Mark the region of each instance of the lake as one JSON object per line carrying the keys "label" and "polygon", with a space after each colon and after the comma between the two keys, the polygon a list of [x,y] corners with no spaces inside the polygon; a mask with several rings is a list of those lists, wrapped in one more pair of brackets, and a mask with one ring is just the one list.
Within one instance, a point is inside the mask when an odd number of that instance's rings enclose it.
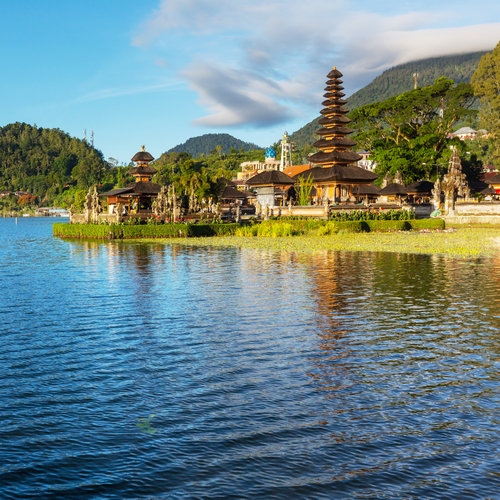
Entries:
{"label": "lake", "polygon": [[500,307],[500,260],[464,260],[422,255],[332,252],[302,254],[231,248],[169,246],[156,243],[65,241],[51,236],[52,218],[0,219],[0,499],[69,498],[73,499],[188,498],[482,499],[500,497]]}

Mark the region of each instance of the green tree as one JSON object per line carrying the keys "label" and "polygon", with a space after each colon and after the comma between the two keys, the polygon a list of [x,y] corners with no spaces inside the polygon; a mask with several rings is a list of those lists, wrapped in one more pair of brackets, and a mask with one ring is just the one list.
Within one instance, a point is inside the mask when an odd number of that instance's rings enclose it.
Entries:
{"label": "green tree", "polygon": [[435,165],[440,163],[449,145],[460,142],[456,139],[449,139],[448,136],[457,122],[470,120],[477,112],[471,108],[474,102],[474,96],[472,86],[463,82],[455,86],[453,81],[443,77],[436,80],[433,85],[415,89],[384,101],[364,106],[350,113],[352,127],[358,131],[355,137],[359,147],[372,151],[372,157],[377,163],[376,173],[382,178],[389,171],[393,176],[398,170],[406,183],[422,179],[432,179],[436,177]]}
{"label": "green tree", "polygon": [[500,63],[500,41],[491,53],[485,54],[480,60],[477,68],[472,77],[471,82],[474,89],[475,95],[479,97],[481,105],[479,118],[481,127],[487,130],[488,134],[487,140],[488,145],[491,149],[491,158],[494,165],[500,166]]}

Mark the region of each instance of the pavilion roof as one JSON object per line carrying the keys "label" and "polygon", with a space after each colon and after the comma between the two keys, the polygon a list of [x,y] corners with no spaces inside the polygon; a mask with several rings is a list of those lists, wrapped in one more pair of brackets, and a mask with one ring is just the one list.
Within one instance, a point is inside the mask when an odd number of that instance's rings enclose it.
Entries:
{"label": "pavilion roof", "polygon": [[158,184],[151,182],[134,182],[123,188],[117,188],[105,193],[100,194],[100,196],[107,196],[130,195],[156,195],[160,192],[161,188]]}
{"label": "pavilion roof", "polygon": [[233,187],[237,185],[235,182],[224,177],[221,177],[216,180],[217,184],[225,186],[233,186]]}
{"label": "pavilion roof", "polygon": [[330,127],[332,128],[321,127],[316,133],[321,136],[325,136],[337,134],[338,135],[347,135],[353,133],[354,131],[353,129],[346,127]]}
{"label": "pavilion roof", "polygon": [[362,157],[362,156],[352,151],[344,151],[336,150],[338,151],[326,152],[321,151],[311,155],[307,158],[311,163],[324,164],[332,162],[347,163],[351,163],[359,161]]}
{"label": "pavilion roof", "polygon": [[500,173],[498,173],[493,176],[486,179],[485,182],[486,182],[490,185],[495,184],[500,184]]}
{"label": "pavilion roof", "polygon": [[366,183],[370,183],[378,177],[377,175],[365,169],[352,165],[333,165],[335,166],[325,168],[317,167],[313,168],[295,176],[292,178],[296,181],[300,175],[306,178],[312,178],[313,182],[340,181]]}
{"label": "pavilion roof", "polygon": [[327,78],[332,79],[337,79],[342,77],[343,75],[336,67],[333,67],[331,71],[327,74]]}
{"label": "pavilion roof", "polygon": [[323,138],[320,139],[313,144],[314,147],[321,149],[330,147],[334,146],[347,148],[352,147],[356,145],[355,141],[347,137],[334,137],[330,140]]}
{"label": "pavilion roof", "polygon": [[[328,113],[328,115],[320,119],[318,122],[321,125],[329,125],[338,126],[342,127],[342,126],[351,122],[351,121],[348,117],[341,115],[336,115],[333,113]],[[321,114],[325,114],[327,113],[323,113]]]}
{"label": "pavilion roof", "polygon": [[223,190],[220,196],[221,199],[243,199],[248,198],[249,194],[247,192],[241,191],[234,187],[229,185],[226,185]]}
{"label": "pavilion roof", "polygon": [[134,167],[129,170],[128,173],[132,175],[137,174],[139,174],[154,175],[157,171],[154,167],[150,166],[140,166],[138,167]]}
{"label": "pavilion roof", "polygon": [[271,170],[260,173],[251,178],[247,180],[246,184],[254,186],[261,185],[281,185],[294,184],[294,179],[280,171],[276,170]]}
{"label": "pavilion roof", "polygon": [[412,183],[406,187],[407,194],[421,194],[426,193],[431,194],[434,187],[434,183],[430,181],[424,180],[420,180],[422,181],[417,181]]}
{"label": "pavilion roof", "polygon": [[154,160],[154,157],[148,152],[144,150],[145,151],[140,151],[135,154],[132,159],[133,162],[149,162]]}
{"label": "pavilion roof", "polygon": [[353,194],[364,195],[376,195],[380,194],[381,188],[378,187],[373,184],[365,184],[361,185],[353,186],[352,190]]}
{"label": "pavilion roof", "polygon": [[392,183],[385,186],[387,187],[382,188],[379,194],[383,196],[388,195],[403,195],[407,194],[407,191],[405,186],[401,184],[397,183]]}

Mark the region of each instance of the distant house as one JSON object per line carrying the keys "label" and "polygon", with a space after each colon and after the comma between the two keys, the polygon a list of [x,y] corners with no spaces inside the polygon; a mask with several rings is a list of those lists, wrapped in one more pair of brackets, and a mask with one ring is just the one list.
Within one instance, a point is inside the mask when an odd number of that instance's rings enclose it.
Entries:
{"label": "distant house", "polygon": [[449,138],[458,138],[463,141],[464,140],[473,140],[480,136],[487,135],[487,131],[482,129],[483,130],[476,130],[470,127],[463,127],[448,135]]}
{"label": "distant house", "polygon": [[371,154],[369,151],[363,150],[358,152],[358,154],[362,157],[361,159],[357,161],[357,166],[365,169],[373,172],[376,166],[377,165],[375,161],[369,159]]}

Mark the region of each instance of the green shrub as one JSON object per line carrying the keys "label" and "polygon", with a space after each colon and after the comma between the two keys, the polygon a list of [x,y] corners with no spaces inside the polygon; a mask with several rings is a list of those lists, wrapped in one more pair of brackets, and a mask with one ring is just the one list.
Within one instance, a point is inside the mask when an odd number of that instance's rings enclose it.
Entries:
{"label": "green shrub", "polygon": [[411,221],[411,228],[415,230],[421,230],[425,229],[434,230],[445,230],[445,221],[442,219],[434,218],[432,219],[416,219]]}
{"label": "green shrub", "polygon": [[[313,232],[315,233],[318,229],[326,224],[326,221],[322,220],[307,218],[299,218],[295,219],[291,218],[280,218],[282,219],[274,220],[262,221],[261,225],[275,226],[279,226],[285,224],[289,224],[292,229],[292,233],[295,235],[301,235]],[[278,229],[274,232],[281,230]]]}
{"label": "green shrub", "polygon": [[111,239],[171,238],[197,236],[208,236],[227,235],[234,234],[236,229],[240,227],[238,223],[224,224],[187,224],[183,223],[163,224],[158,224],[154,223],[148,224],[73,224],[57,223],[53,225],[53,235],[68,238]]}
{"label": "green shrub", "polygon": [[365,222],[369,226],[369,230],[375,232],[400,231],[404,231],[412,229],[410,222],[406,220],[371,220]]}
{"label": "green shrub", "polygon": [[360,221],[383,220],[411,220],[415,218],[415,213],[413,210],[395,209],[383,210],[385,209],[377,209],[363,210],[339,211],[333,211],[330,215],[329,220],[336,221]]}
{"label": "green shrub", "polygon": [[339,233],[350,233],[369,232],[370,229],[366,221],[345,221],[341,222],[336,222],[335,225]]}
{"label": "green shrub", "polygon": [[320,227],[319,226],[318,233],[317,231],[318,236],[323,236],[335,234],[339,232],[339,230],[338,223],[330,221],[324,225]]}
{"label": "green shrub", "polygon": [[220,223],[216,224],[196,224],[190,225],[190,235],[195,237],[218,236],[229,235],[233,235],[241,226],[237,223]]}

